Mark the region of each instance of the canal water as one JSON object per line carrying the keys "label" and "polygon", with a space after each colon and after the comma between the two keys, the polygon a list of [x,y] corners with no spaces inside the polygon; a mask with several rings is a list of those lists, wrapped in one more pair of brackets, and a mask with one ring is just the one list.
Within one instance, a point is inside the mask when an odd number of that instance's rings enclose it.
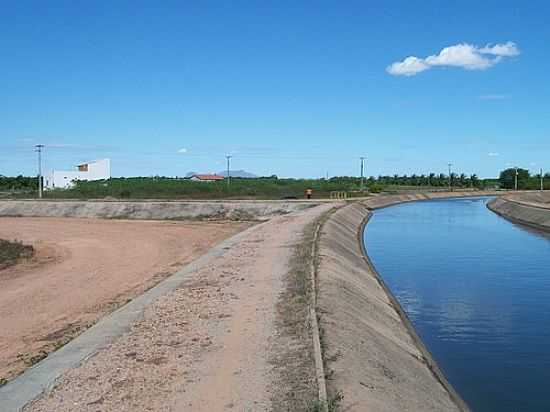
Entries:
{"label": "canal water", "polygon": [[365,234],[365,242],[368,254],[383,279],[399,301],[426,345],[453,386],[474,411],[484,412],[489,411],[550,411],[550,236],[515,225],[486,209],[487,197],[407,203],[377,210],[368,224]]}

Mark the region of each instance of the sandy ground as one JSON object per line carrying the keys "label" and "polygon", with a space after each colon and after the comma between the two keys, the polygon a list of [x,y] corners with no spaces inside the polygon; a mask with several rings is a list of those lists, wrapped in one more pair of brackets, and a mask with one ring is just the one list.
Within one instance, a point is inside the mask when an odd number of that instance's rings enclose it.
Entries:
{"label": "sandy ground", "polygon": [[155,284],[201,254],[213,245],[248,226],[242,223],[196,223],[50,218],[4,218],[0,219],[0,238],[20,240],[35,247],[36,255],[32,260],[0,271],[0,378],[11,378],[95,322],[99,318]]}
{"label": "sandy ground", "polygon": [[333,206],[323,205],[305,211],[277,217],[252,229],[240,243],[220,257],[214,258],[196,272],[175,291],[159,299],[147,308],[142,320],[134,324],[130,332],[102,350],[79,367],[68,372],[60,380],[56,388],[25,409],[27,411],[222,411],[271,411],[277,376],[270,361],[277,339],[277,305],[285,288],[285,280],[295,245],[300,241],[305,226]]}

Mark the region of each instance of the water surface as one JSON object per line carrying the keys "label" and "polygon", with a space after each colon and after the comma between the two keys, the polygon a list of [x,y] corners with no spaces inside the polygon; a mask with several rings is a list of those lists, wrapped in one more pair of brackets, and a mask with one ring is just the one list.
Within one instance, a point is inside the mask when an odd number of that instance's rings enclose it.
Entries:
{"label": "water surface", "polygon": [[451,383],[474,411],[550,411],[550,236],[515,225],[486,209],[487,198],[474,198],[417,202],[398,205],[376,211],[365,231],[365,241],[369,256],[384,280],[404,308],[418,332]]}

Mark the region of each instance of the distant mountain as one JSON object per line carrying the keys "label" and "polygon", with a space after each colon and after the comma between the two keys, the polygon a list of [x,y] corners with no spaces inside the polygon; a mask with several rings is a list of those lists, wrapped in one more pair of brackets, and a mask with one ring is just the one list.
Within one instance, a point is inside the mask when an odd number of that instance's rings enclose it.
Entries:
{"label": "distant mountain", "polygon": [[[258,177],[257,175],[247,172],[244,170],[230,170],[230,176],[232,177],[245,178],[254,178]],[[227,170],[223,171],[221,171],[216,174],[224,177],[227,177]]]}

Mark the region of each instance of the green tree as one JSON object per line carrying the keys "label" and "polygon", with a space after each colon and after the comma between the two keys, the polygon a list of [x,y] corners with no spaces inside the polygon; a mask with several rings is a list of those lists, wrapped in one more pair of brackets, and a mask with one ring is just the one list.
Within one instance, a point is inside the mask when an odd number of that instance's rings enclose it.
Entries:
{"label": "green tree", "polygon": [[[515,189],[516,168],[509,168],[500,172],[499,180],[502,187],[508,189]],[[517,170],[517,175],[518,189],[523,189],[527,188],[529,181],[530,174],[528,170],[519,168]]]}

